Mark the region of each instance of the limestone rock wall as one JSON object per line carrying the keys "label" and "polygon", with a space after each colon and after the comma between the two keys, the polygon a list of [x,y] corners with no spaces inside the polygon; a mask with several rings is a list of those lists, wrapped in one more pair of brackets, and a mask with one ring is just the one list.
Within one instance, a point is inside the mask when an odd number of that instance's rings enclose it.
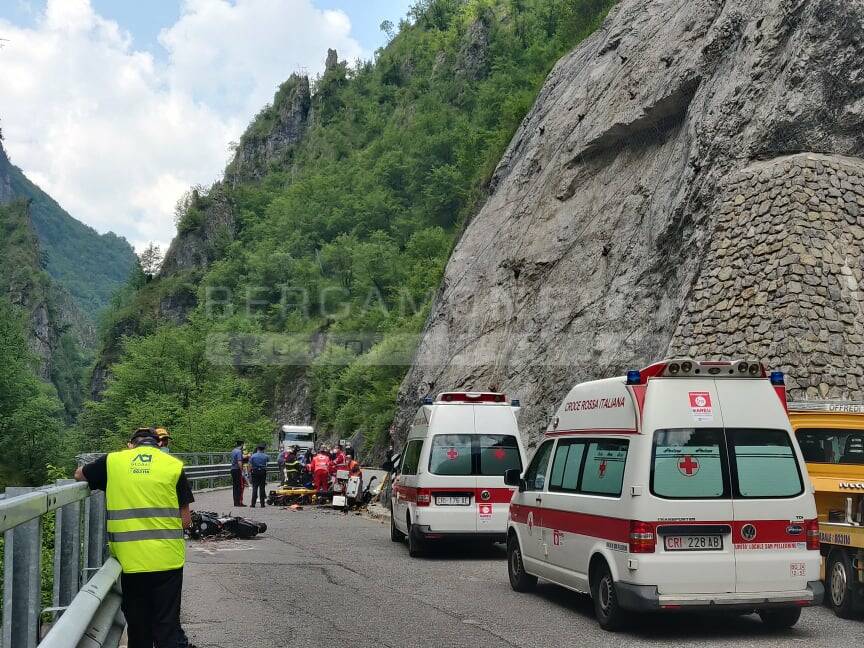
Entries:
{"label": "limestone rock wall", "polygon": [[670,354],[697,357],[752,357],[787,372],[787,385],[793,398],[862,398],[864,349],[864,295],[859,291],[864,267],[864,159],[814,154],[800,154],[756,164],[734,174],[728,181],[718,211],[716,229],[698,281],[670,346]]}
{"label": "limestone rock wall", "polygon": [[[578,381],[614,375],[666,355],[700,281],[708,282],[706,258],[713,252],[728,179],[759,162],[805,151],[864,157],[864,1],[835,0],[621,0],[598,31],[557,64],[495,172],[490,199],[466,229],[452,256],[399,397],[398,434],[404,434],[421,396],[447,389],[502,389],[523,401],[520,424],[529,441],[537,438],[560,399]],[[774,313],[767,324],[755,318],[747,323],[762,335],[796,337],[806,329],[828,350],[840,340],[813,330],[811,316],[792,316],[793,307],[778,333]],[[833,393],[853,385],[845,370],[812,386]],[[779,287],[761,297],[787,309],[795,284]],[[799,353],[792,376],[803,384],[806,360]],[[696,311],[676,339],[683,341],[700,321]],[[805,224],[813,208],[803,210],[805,222],[789,211],[787,228]],[[858,349],[854,330],[842,336],[849,354]],[[861,264],[852,246],[848,248],[850,270]],[[801,273],[800,293],[816,273]],[[802,267],[809,253],[791,252]],[[782,356],[778,345],[769,349],[768,358]],[[794,243],[813,249],[803,237]]]}

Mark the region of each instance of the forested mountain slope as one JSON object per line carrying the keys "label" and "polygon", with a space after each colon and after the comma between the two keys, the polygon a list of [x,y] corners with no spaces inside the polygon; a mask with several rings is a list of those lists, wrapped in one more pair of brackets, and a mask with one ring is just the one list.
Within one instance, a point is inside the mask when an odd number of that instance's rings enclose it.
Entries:
{"label": "forested mountain slope", "polygon": [[[72,421],[79,411],[83,400],[83,385],[86,362],[81,353],[78,339],[85,327],[84,318],[64,290],[56,286],[40,265],[41,253],[25,201],[17,201],[0,206],[0,300],[3,304],[3,316],[11,320],[5,325],[11,338],[0,340],[7,350],[18,349],[21,337],[27,347],[25,351],[15,350],[20,356],[14,364],[21,367],[21,375],[40,377],[45,384],[41,390],[52,403],[51,407],[62,413],[67,421]],[[13,379],[9,378],[4,388],[9,388]]]}
{"label": "forested mountain slope", "polygon": [[315,419],[321,431],[364,440],[370,446],[386,441],[397,394],[453,244],[486,195],[491,174],[555,61],[599,25],[613,0],[425,0],[418,3],[374,60],[349,66],[330,51],[325,72],[318,80],[292,75],[248,128],[222,181],[207,189],[190,193],[161,276],[129,292],[113,309],[100,363],[94,376],[94,395],[102,400],[90,404],[81,425],[95,445],[112,442],[118,430],[153,422],[174,427],[179,448],[230,443],[236,431],[268,436],[274,423],[261,418],[262,412],[283,423]]}
{"label": "forested mountain slope", "polygon": [[112,233],[102,235],[71,217],[57,202],[29,180],[20,169],[11,163],[0,141],[0,205],[15,199],[28,199],[31,218],[44,256],[45,268],[51,277],[71,295],[77,305],[95,323],[98,313],[108,305],[112,295],[126,283],[136,260],[134,251],[128,242]]}

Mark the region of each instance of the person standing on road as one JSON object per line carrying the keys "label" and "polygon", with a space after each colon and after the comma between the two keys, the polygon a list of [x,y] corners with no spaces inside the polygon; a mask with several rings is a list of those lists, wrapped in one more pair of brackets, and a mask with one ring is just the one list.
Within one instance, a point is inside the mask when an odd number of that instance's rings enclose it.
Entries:
{"label": "person standing on road", "polygon": [[289,451],[285,449],[280,449],[277,456],[277,463],[280,476],[281,483],[285,483],[287,481],[286,470],[286,459],[289,453]]}
{"label": "person standing on road", "polygon": [[128,648],[177,648],[181,640],[180,616],[185,548],[183,529],[191,526],[190,504],[194,499],[181,461],[160,450],[158,436],[153,428],[140,428],[133,434],[126,450],[112,452],[76,470],[75,477],[78,481],[87,481],[91,489],[106,491],[108,541],[111,552],[121,565],[122,607],[127,622]]}
{"label": "person standing on road", "polygon": [[267,467],[269,460],[268,455],[264,452],[267,447],[263,444],[258,444],[256,451],[249,459],[252,485],[253,486],[251,507],[255,507],[260,492],[260,503],[261,509],[265,507]]}
{"label": "person standing on road", "polygon": [[329,454],[323,446],[319,451],[317,455],[314,456],[310,465],[310,471],[313,475],[313,488],[318,492],[326,492],[329,488],[329,482],[332,463]]}
{"label": "person standing on road", "polygon": [[239,507],[243,507],[242,496],[242,481],[243,477],[242,472],[243,450],[243,445],[244,441],[239,439],[235,441],[235,446],[231,453],[231,473],[233,492],[234,506]]}

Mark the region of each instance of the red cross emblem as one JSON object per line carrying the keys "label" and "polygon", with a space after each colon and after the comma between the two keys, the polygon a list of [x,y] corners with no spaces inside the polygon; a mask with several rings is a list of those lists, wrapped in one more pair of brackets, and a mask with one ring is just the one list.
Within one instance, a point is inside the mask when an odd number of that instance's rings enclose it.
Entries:
{"label": "red cross emblem", "polygon": [[497,450],[496,448],[494,455],[496,459],[500,460],[504,460],[506,456],[506,451],[502,448],[498,448]]}
{"label": "red cross emblem", "polygon": [[699,471],[699,462],[689,455],[686,455],[678,464],[679,472],[686,476],[693,476]]}
{"label": "red cross emblem", "polygon": [[605,476],[607,465],[605,458],[599,465],[598,469],[599,471],[599,477],[602,478]]}
{"label": "red cross emblem", "polygon": [[450,461],[457,459],[458,455],[458,451],[454,448],[448,449],[447,456]]}

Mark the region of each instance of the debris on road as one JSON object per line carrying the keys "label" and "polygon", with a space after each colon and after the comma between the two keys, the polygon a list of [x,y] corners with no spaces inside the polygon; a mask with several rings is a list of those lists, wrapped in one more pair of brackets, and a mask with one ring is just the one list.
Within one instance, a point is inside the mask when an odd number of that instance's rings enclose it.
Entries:
{"label": "debris on road", "polygon": [[237,538],[242,539],[252,538],[267,531],[267,524],[238,516],[222,515],[205,511],[193,511],[191,515],[193,521],[188,535],[195,540],[207,539],[212,540],[220,540]]}

